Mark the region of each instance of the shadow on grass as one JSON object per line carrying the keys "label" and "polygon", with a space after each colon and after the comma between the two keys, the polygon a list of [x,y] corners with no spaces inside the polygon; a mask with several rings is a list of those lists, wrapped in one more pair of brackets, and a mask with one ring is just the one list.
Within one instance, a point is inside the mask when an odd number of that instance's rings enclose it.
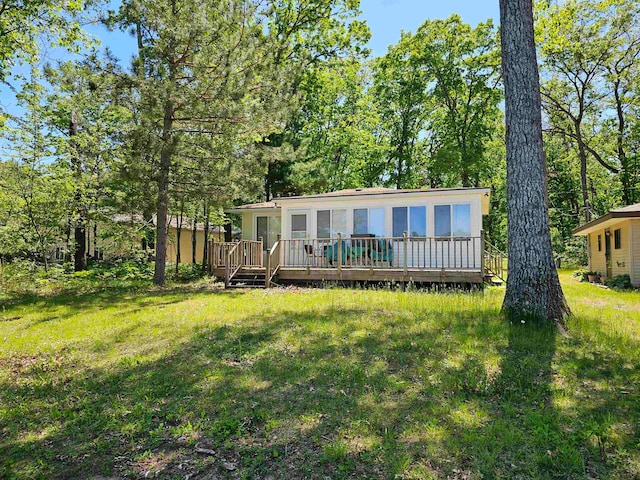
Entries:
{"label": "shadow on grass", "polygon": [[[387,478],[586,478],[588,471],[608,472],[603,462],[594,465],[585,425],[589,412],[566,415],[552,404],[556,331],[505,323],[491,311],[459,312],[437,319],[426,309],[416,317],[362,308],[344,310],[327,307],[305,312],[284,311],[247,318],[241,323],[211,325],[193,332],[191,338],[150,360],[129,355],[100,370],[80,363],[68,350],[8,365],[0,386],[0,458],[6,459],[0,477],[69,478],[103,475],[210,478]],[[610,408],[614,419],[623,414],[608,400],[596,408]],[[103,346],[122,341],[127,331],[104,339]],[[581,362],[572,360],[578,370]]]}

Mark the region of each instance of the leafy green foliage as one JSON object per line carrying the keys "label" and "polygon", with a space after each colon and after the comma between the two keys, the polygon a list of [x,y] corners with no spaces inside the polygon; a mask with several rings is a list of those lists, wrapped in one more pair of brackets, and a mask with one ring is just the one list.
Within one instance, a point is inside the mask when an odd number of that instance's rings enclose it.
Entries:
{"label": "leafy green foliage", "polygon": [[634,288],[631,282],[630,276],[627,273],[622,275],[618,275],[613,277],[605,282],[605,285],[611,288],[619,289],[624,290],[632,289]]}

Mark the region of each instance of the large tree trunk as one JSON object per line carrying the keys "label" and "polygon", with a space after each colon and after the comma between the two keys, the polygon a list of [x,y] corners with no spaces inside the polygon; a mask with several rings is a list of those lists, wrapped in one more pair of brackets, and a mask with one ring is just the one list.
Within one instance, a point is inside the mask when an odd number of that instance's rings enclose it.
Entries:
{"label": "large tree trunk", "polygon": [[174,108],[173,103],[170,99],[165,102],[164,110],[163,131],[163,142],[158,175],[157,223],[156,228],[156,250],[154,276],[154,284],[159,285],[164,285],[165,279],[167,236],[168,193],[171,156],[173,145],[173,120]]}
{"label": "large tree trunk", "polygon": [[554,264],[549,226],[546,189],[545,164],[542,139],[540,89],[534,38],[532,0],[500,0],[502,61],[505,90],[507,171],[507,205],[508,221],[509,271],[503,309],[509,316],[520,318],[533,317],[561,324],[569,311]]}
{"label": "large tree trunk", "polygon": [[76,185],[75,200],[78,213],[78,217],[75,223],[74,232],[74,271],[79,271],[86,270],[86,255],[87,251],[86,228],[86,218],[85,209],[83,203],[81,187],[82,175],[82,165],[79,156],[78,147],[74,139],[78,132],[78,124],[76,111],[72,109],[69,127],[69,135],[73,151],[72,158],[76,180]]}

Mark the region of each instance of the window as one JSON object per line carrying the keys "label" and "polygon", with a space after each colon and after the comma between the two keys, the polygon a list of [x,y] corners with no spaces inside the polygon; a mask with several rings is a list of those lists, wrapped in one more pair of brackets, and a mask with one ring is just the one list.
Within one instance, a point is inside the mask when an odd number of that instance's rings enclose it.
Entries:
{"label": "window", "polygon": [[306,214],[292,214],[291,217],[291,235],[293,239],[306,238],[307,236],[307,218]]}
{"label": "window", "polygon": [[598,251],[602,251],[602,239],[601,235],[598,235],[597,238]]}
{"label": "window", "polygon": [[343,234],[346,232],[346,210],[342,209],[343,210],[319,210],[317,213],[317,238],[336,238],[338,233]]}
{"label": "window", "polygon": [[402,237],[405,231],[408,231],[408,224],[407,207],[395,207],[392,209],[393,229],[392,237]]}
{"label": "window", "polygon": [[459,205],[453,205],[453,236],[460,237],[467,237],[471,235],[470,204],[461,204]]}
{"label": "window", "polygon": [[434,210],[435,222],[435,236],[451,236],[451,212],[450,205],[436,205]]}
{"label": "window", "polygon": [[441,237],[451,236],[460,237],[467,237],[471,235],[470,204],[460,204],[456,205],[436,205],[434,211],[435,235]]}
{"label": "window", "polygon": [[256,219],[256,241],[261,237],[263,238],[263,250],[270,250],[277,240],[278,235],[280,234],[281,229],[279,216],[258,216]]}
{"label": "window", "polygon": [[317,238],[330,238],[331,234],[331,210],[323,210],[321,211],[317,211]]}
{"label": "window", "polygon": [[614,249],[621,249],[621,229],[617,229],[615,230],[614,231]]}
{"label": "window", "polygon": [[368,233],[368,220],[367,209],[354,209],[353,230],[353,234],[364,234]]}
{"label": "window", "polygon": [[370,209],[354,209],[353,232],[355,235],[368,234],[373,234],[377,236],[385,236],[385,212],[384,208],[372,208]]}
{"label": "window", "polygon": [[402,237],[405,231],[409,233],[411,237],[422,237],[426,236],[426,206],[414,206],[410,207],[394,207],[392,211],[393,215],[393,237]]}

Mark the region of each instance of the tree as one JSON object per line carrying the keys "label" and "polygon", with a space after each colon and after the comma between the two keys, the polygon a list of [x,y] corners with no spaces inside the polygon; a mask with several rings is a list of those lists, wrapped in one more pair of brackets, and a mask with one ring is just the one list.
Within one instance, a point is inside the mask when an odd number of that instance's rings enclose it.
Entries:
{"label": "tree", "polygon": [[580,167],[579,173],[584,220],[590,221],[594,213],[603,213],[618,204],[617,194],[608,199],[602,198],[609,186],[618,191],[624,203],[632,203],[635,197],[634,180],[638,174],[630,148],[630,135],[637,118],[634,111],[635,95],[640,64],[640,3],[636,1],[618,0],[571,0],[557,5],[541,8],[538,13],[537,34],[539,41],[543,72],[542,97],[551,133],[565,137],[575,150]]}
{"label": "tree", "polygon": [[10,240],[7,244],[3,243],[0,247],[0,255],[16,255],[43,263],[46,271],[51,253],[61,239],[68,206],[71,202],[72,185],[64,169],[51,161],[55,154],[54,147],[55,143],[48,124],[48,116],[43,105],[44,89],[37,74],[33,72],[30,79],[16,97],[26,109],[22,117],[10,117],[5,139],[8,146],[4,160],[0,165],[0,230],[4,240]]}
{"label": "tree", "polygon": [[555,267],[552,249],[547,206],[546,177],[546,168],[543,149],[540,88],[534,34],[532,0],[500,0],[502,64],[505,96],[507,169],[507,200],[509,259],[509,276],[502,310],[512,317],[533,317],[562,324],[569,311]]}

